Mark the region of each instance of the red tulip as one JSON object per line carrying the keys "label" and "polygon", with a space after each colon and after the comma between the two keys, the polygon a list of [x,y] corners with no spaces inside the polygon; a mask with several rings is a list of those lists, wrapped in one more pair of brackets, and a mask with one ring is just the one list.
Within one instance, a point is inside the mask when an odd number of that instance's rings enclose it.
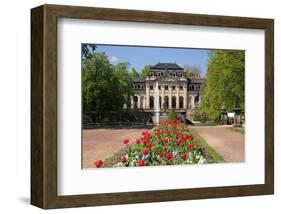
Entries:
{"label": "red tulip", "polygon": [[188,150],[193,149],[194,145],[192,143],[188,143],[187,145],[187,149],[190,149]]}
{"label": "red tulip", "polygon": [[148,131],[142,131],[142,135],[145,135],[147,132]]}
{"label": "red tulip", "polygon": [[121,162],[123,163],[127,162],[127,157],[125,156],[121,156],[120,159]]}
{"label": "red tulip", "polygon": [[144,164],[144,160],[141,160],[137,161],[136,165],[139,166],[144,166],[145,162]]}
{"label": "red tulip", "polygon": [[126,145],[129,143],[129,139],[126,139],[122,142]]}
{"label": "red tulip", "polygon": [[140,142],[140,139],[136,139],[135,143],[136,141],[136,144],[140,144],[141,140]]}
{"label": "red tulip", "polygon": [[181,153],[181,157],[184,159],[188,158],[188,154],[187,153],[183,153],[182,155]]}
{"label": "red tulip", "polygon": [[101,160],[96,160],[94,163],[97,168],[99,168],[103,165],[103,161]]}
{"label": "red tulip", "polygon": [[165,154],[162,150],[159,154],[160,157],[164,157],[165,155]]}
{"label": "red tulip", "polygon": [[143,151],[143,155],[148,155],[149,151],[150,150],[146,149]]}
{"label": "red tulip", "polygon": [[183,138],[186,140],[194,141],[192,140],[194,139],[193,136],[187,135]]}
{"label": "red tulip", "polygon": [[173,154],[172,153],[168,153],[166,156],[167,159],[170,160],[173,158]]}
{"label": "red tulip", "polygon": [[153,145],[151,142],[147,144],[147,145],[150,149]]}

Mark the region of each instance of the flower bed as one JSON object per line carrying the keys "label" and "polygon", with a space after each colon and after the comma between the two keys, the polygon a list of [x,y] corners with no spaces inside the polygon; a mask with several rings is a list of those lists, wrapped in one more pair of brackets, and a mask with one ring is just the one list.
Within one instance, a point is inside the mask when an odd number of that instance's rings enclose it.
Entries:
{"label": "flower bed", "polygon": [[[149,132],[143,131],[141,137],[136,139],[135,142],[130,143],[128,139],[124,139],[123,143],[126,145],[126,149],[117,156],[110,160],[110,164],[106,166],[111,167],[119,167],[142,166],[153,166],[168,165],[191,164],[201,164],[206,162],[205,153],[205,148],[197,143],[196,140],[187,127],[187,126],[179,121],[173,122],[160,122],[160,124]],[[94,163],[96,167],[105,167],[102,160],[98,160]]]}

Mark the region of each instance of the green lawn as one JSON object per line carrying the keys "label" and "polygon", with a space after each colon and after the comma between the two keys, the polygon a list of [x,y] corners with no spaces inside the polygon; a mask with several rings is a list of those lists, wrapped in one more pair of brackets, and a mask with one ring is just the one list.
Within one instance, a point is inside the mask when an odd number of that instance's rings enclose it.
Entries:
{"label": "green lawn", "polygon": [[245,127],[230,127],[231,129],[244,135],[245,133]]}
{"label": "green lawn", "polygon": [[200,144],[205,147],[206,153],[206,158],[208,163],[224,163],[225,161],[222,156],[219,155],[206,141],[197,131],[191,128],[190,129],[191,131],[196,138],[199,144]]}
{"label": "green lawn", "polygon": [[202,121],[192,121],[192,123],[196,126],[215,126],[219,124],[215,121],[207,121],[203,123]]}

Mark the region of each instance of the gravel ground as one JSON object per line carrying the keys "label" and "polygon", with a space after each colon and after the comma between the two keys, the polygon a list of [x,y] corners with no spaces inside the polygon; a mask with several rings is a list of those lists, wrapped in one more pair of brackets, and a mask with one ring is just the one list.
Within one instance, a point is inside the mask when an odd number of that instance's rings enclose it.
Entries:
{"label": "gravel ground", "polygon": [[244,162],[245,160],[245,148],[244,135],[229,128],[231,126],[193,126],[192,128],[199,132],[201,136],[205,139],[208,144],[215,149],[217,153],[218,153],[223,157],[226,162]]}

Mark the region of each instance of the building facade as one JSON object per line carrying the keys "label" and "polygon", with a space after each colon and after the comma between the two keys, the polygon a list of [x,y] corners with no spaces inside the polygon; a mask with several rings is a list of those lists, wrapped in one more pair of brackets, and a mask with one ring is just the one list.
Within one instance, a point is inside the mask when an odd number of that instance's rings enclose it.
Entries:
{"label": "building facade", "polygon": [[132,85],[134,92],[134,96],[131,97],[131,106],[134,108],[142,109],[145,111],[154,112],[154,102],[155,98],[156,82],[158,82],[159,97],[160,109],[161,111],[174,109],[177,113],[178,112],[186,113],[190,111],[200,102],[201,94],[201,89],[204,79],[200,78],[188,78],[185,76],[184,69],[175,63],[158,63],[155,65],[150,67],[149,75],[145,78],[138,77],[133,79]]}

